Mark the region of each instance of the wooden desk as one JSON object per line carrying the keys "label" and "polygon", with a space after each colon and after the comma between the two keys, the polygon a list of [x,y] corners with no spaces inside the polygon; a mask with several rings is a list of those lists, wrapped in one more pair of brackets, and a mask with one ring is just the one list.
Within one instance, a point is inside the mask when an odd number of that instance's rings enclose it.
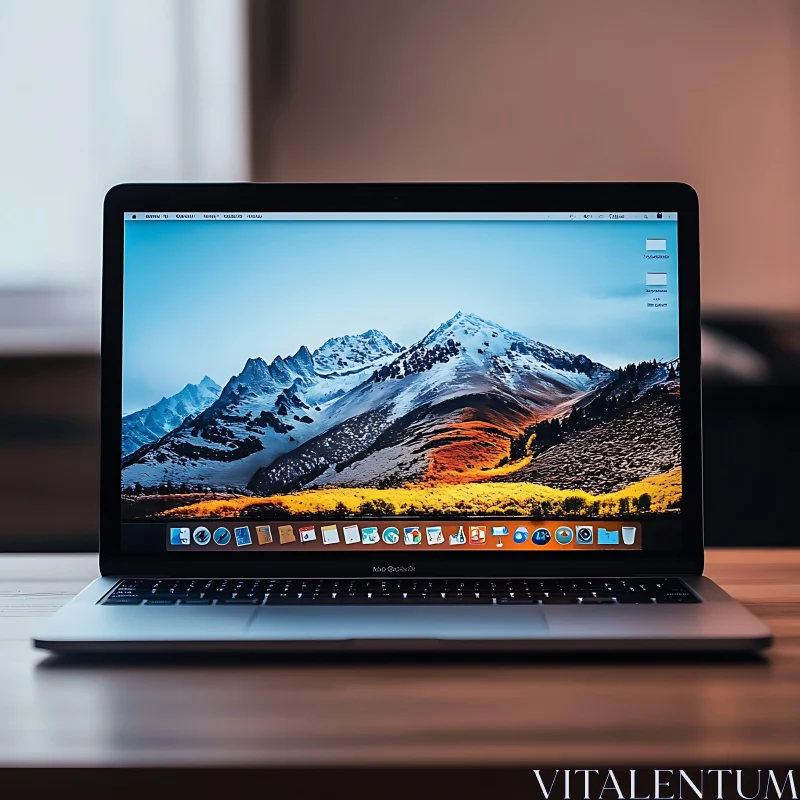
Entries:
{"label": "wooden desk", "polygon": [[356,765],[587,766],[612,763],[702,764],[785,763],[797,758],[800,735],[800,550],[721,550],[709,552],[707,573],[761,616],[777,635],[777,644],[764,658],[745,661],[570,660],[504,659],[304,660],[203,661],[66,664],[33,650],[28,640],[37,618],[54,611],[96,574],[96,558],[87,556],[0,556],[0,766],[257,766]]}

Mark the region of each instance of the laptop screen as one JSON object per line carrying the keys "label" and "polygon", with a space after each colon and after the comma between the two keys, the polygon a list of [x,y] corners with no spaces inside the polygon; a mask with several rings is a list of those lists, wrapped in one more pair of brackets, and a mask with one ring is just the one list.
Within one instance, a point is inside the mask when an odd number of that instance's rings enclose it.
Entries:
{"label": "laptop screen", "polygon": [[123,541],[128,548],[210,553],[344,551],[416,548],[430,552],[563,551],[666,549],[679,546],[682,490],[676,212],[600,213],[125,213],[121,486]]}

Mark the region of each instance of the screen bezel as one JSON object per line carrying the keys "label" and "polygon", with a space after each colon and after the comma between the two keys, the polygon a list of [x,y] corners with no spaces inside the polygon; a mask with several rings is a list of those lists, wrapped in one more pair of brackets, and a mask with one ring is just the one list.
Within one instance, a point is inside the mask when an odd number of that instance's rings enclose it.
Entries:
{"label": "screen bezel", "polygon": [[[123,576],[218,577],[312,576],[317,577],[391,577],[390,567],[403,565],[405,577],[478,577],[501,576],[700,574],[703,564],[698,196],[692,187],[678,183],[434,183],[418,184],[126,184],[113,187],[106,195],[104,209],[103,274],[101,357],[101,463],[100,568],[103,575]],[[358,212],[559,212],[660,211],[678,213],[679,311],[679,342],[681,362],[681,439],[683,475],[682,546],[679,550],[575,553],[544,552],[486,553],[443,553],[331,552],[322,557],[301,553],[284,553],[273,559],[260,554],[175,553],[132,554],[121,551],[120,485],[124,212],[208,211],[221,209],[232,213],[265,211]]]}

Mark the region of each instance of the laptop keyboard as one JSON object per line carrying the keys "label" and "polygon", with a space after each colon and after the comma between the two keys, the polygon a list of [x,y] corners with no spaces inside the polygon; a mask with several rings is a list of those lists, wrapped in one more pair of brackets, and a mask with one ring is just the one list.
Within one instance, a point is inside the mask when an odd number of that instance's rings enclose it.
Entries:
{"label": "laptop keyboard", "polygon": [[121,581],[104,601],[103,605],[262,605],[275,606],[298,605],[506,605],[581,605],[676,603],[696,603],[701,602],[680,579],[674,578],[592,579],[493,579],[470,580],[448,579],[416,579],[384,580],[362,579],[193,579],[165,580],[130,579]]}

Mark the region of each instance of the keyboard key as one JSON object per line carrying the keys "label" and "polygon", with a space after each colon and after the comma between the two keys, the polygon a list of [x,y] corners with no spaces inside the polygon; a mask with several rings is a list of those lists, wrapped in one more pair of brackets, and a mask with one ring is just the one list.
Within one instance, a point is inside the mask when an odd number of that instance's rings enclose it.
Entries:
{"label": "keyboard key", "polygon": [[273,606],[280,605],[306,605],[317,602],[308,597],[309,598],[302,598],[297,595],[275,595],[271,594],[265,599],[265,604]]}

